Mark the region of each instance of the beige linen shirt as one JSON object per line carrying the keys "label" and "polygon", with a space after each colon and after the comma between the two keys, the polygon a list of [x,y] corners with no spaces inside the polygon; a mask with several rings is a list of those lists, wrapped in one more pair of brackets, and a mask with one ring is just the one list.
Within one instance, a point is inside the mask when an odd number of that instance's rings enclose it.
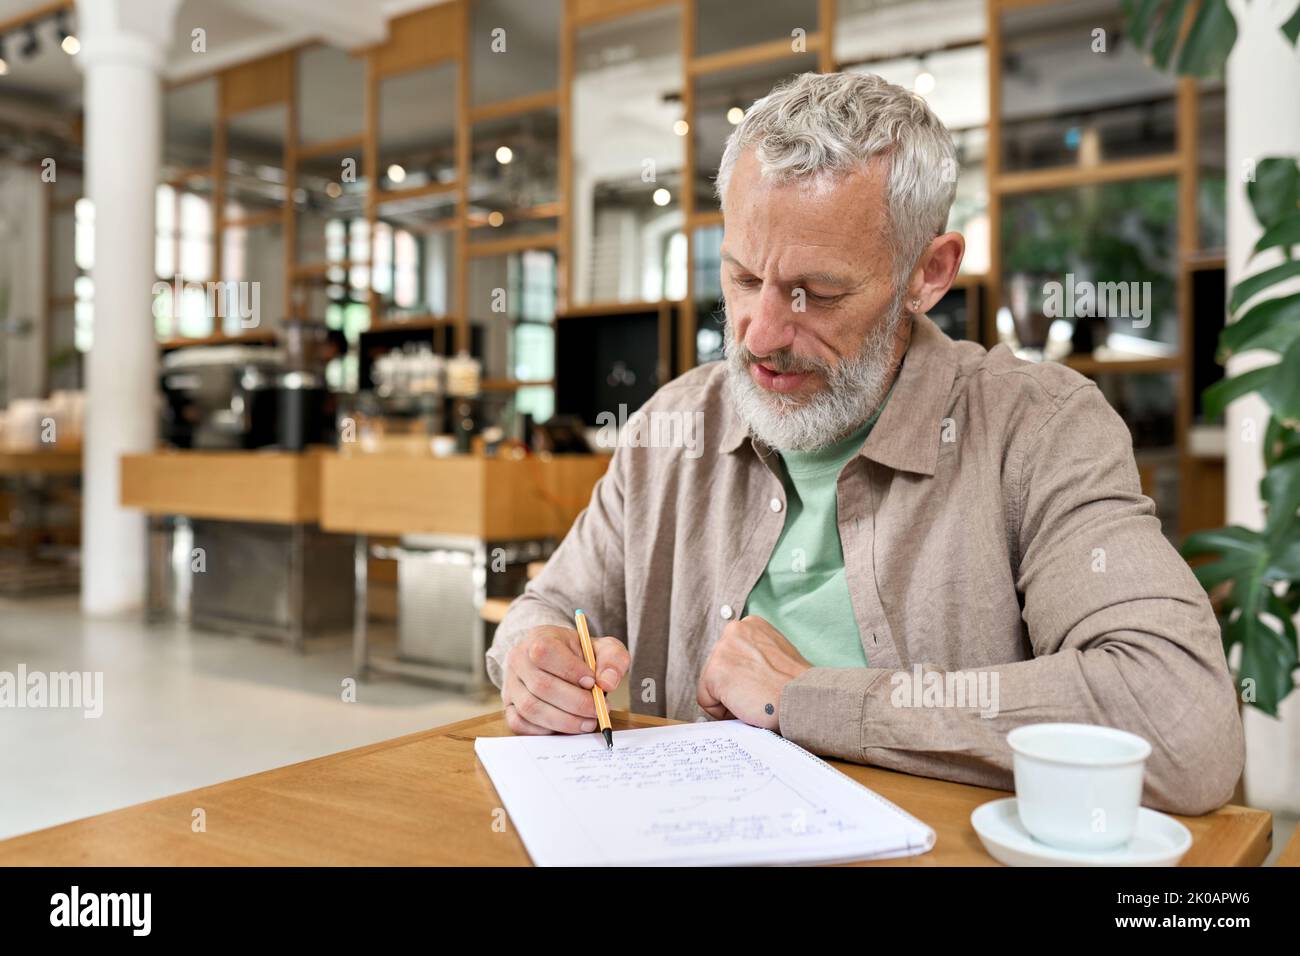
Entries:
{"label": "beige linen shirt", "polygon": [[[871,434],[838,478],[838,523],[852,604],[869,667],[811,669],[786,685],[779,703],[780,733],[816,753],[932,777],[1012,789],[1009,729],[1046,720],[1092,723],[1130,730],[1151,742],[1144,803],[1174,812],[1203,813],[1229,800],[1244,763],[1243,730],[1212,607],[1188,567],[1162,534],[1152,501],[1141,493],[1128,430],[1092,382],[1058,363],[1023,363],[1005,349],[949,340],[927,317],[917,318],[892,397]],[[630,691],[633,710],[684,720],[705,719],[696,701],[697,679],[724,627],[738,615],[771,556],[787,517],[778,457],[751,437],[729,400],[724,364],[702,365],[661,388],[643,409],[650,424],[684,414],[704,429],[683,447],[620,446],[583,512],[544,569],[511,606],[486,657],[489,676],[500,687],[507,651],[537,624],[572,626],[573,609],[585,608],[597,633],[623,639],[631,651]],[[951,673],[949,692],[913,693]]]}

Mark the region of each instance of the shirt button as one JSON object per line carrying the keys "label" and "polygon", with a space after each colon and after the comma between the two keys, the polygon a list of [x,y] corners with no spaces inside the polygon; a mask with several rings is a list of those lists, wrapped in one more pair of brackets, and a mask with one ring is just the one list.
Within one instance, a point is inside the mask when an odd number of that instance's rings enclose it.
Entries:
{"label": "shirt button", "polygon": [[722,618],[728,620],[733,617],[733,611],[730,605],[725,604],[720,607],[720,614]]}
{"label": "shirt button", "polygon": [[770,507],[773,513],[777,513],[781,512],[783,505],[780,499],[775,497],[770,500]]}

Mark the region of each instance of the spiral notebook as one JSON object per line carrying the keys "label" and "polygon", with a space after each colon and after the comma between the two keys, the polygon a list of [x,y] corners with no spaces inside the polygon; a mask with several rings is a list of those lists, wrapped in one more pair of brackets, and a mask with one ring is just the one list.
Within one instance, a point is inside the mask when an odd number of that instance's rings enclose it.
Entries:
{"label": "spiral notebook", "polygon": [[617,731],[612,752],[598,735],[478,738],[474,746],[534,864],[546,866],[808,864],[885,858],[923,853],[935,846],[934,830],[802,748],[773,733],[732,720]]}

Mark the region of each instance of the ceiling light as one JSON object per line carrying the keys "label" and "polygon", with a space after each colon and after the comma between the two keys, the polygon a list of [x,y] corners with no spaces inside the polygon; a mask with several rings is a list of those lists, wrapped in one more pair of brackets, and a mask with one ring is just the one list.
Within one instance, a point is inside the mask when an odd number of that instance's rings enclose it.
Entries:
{"label": "ceiling light", "polygon": [[668,189],[662,187],[655,190],[652,195],[652,199],[655,205],[660,206],[665,206],[670,203],[672,198]]}
{"label": "ceiling light", "polygon": [[503,165],[509,164],[513,158],[513,152],[511,148],[503,145],[497,148],[495,152],[495,157],[498,162]]}
{"label": "ceiling light", "polygon": [[930,72],[923,70],[917,74],[914,83],[914,91],[921,96],[927,96],[935,89],[936,83],[935,77]]}
{"label": "ceiling light", "polygon": [[488,223],[492,228],[500,227],[504,221],[504,217],[502,213],[498,211],[491,211],[487,218]]}
{"label": "ceiling light", "polygon": [[74,56],[80,51],[80,42],[68,27],[67,11],[61,9],[56,16],[56,30],[60,40],[60,45],[64,52],[70,56]]}
{"label": "ceiling light", "polygon": [[20,48],[20,52],[24,58],[31,58],[39,51],[39,41],[36,33],[34,24],[29,23],[26,28],[25,33],[25,38]]}
{"label": "ceiling light", "polygon": [[739,106],[733,106],[727,111],[726,118],[731,125],[738,125],[744,119],[745,111]]}
{"label": "ceiling light", "polygon": [[688,134],[690,127],[688,122],[683,119],[678,119],[673,125],[673,131],[677,136],[682,137],[686,136]]}
{"label": "ceiling light", "polygon": [[400,184],[406,177],[406,170],[400,165],[395,163],[388,166],[386,171],[387,177],[392,183]]}
{"label": "ceiling light", "polygon": [[338,199],[342,194],[341,186],[335,182],[329,182],[326,185],[324,190],[327,196],[332,199]]}

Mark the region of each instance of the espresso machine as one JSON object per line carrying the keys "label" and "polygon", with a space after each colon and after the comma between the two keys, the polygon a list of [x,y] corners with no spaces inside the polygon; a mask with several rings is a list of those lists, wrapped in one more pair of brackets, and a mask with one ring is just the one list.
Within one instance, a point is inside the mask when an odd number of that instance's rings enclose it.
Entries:
{"label": "espresso machine", "polygon": [[174,349],[163,356],[159,373],[163,399],[160,434],[164,442],[174,447],[216,450],[251,449],[274,445],[277,440],[277,384],[283,367],[283,352],[273,347],[231,344],[196,346]]}
{"label": "espresso machine", "polygon": [[231,450],[273,447],[295,452],[314,444],[335,443],[334,400],[325,383],[324,369],[329,331],[322,322],[288,321],[281,327],[276,346],[233,344],[188,346],[166,353],[161,362],[160,380],[163,396],[161,436],[172,447],[213,450]]}

